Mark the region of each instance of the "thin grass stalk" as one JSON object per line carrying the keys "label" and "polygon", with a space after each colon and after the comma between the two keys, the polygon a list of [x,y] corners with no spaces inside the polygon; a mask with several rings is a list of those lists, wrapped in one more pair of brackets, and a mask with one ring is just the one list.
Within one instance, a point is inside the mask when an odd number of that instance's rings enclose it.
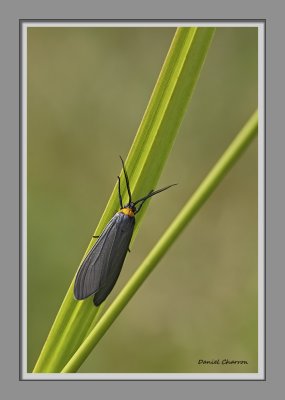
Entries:
{"label": "thin grass stalk", "polygon": [[217,187],[223,178],[258,133],[258,115],[256,111],[251,117],[200,185],[180,212],[155,246],[113,302],[85,340],[61,372],[64,373],[73,373],[77,371],[96,345],[119,315],[126,306],[130,300],[177,238],[211,194]]}

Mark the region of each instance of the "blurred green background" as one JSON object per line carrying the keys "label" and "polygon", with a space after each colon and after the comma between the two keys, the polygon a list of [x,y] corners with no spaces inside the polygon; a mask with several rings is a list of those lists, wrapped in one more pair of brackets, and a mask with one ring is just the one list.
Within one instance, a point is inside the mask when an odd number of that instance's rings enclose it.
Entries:
{"label": "blurred green background", "polygon": [[[48,28],[28,28],[28,371],[32,370],[49,330],[113,188],[121,168],[119,154],[126,157],[142,117],[175,31],[170,28]],[[257,140],[255,140],[160,263],[78,372],[134,373],[179,372],[257,372]],[[152,200],[115,288],[106,303],[111,302],[178,212],[257,106],[257,28],[219,28],[216,32],[198,83],[174,146],[160,180],[158,187],[178,182],[178,186]],[[247,360],[248,366],[198,365],[199,359],[218,359]]]}

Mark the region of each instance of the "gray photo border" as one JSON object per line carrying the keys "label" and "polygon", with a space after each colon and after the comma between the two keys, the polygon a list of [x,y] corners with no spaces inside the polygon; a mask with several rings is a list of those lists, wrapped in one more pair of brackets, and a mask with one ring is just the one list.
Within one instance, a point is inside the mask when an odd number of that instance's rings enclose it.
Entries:
{"label": "gray photo border", "polygon": [[[283,306],[284,298],[284,269],[282,264],[284,219],[282,211],[285,198],[285,192],[282,184],[285,137],[282,131],[283,122],[282,107],[284,100],[283,78],[285,68],[284,55],[279,46],[284,34],[283,24],[284,10],[281,3],[272,4],[268,2],[253,0],[236,2],[203,0],[196,3],[179,0],[172,2],[160,0],[148,1],[142,3],[129,0],[118,2],[107,0],[101,3],[83,0],[76,3],[65,0],[51,1],[47,4],[31,0],[23,2],[14,0],[10,2],[2,2],[0,6],[1,82],[1,102],[3,113],[1,113],[0,157],[1,195],[1,274],[0,309],[2,317],[0,347],[1,353],[1,390],[8,398],[35,399],[66,398],[73,399],[83,396],[90,398],[96,396],[101,399],[121,398],[128,399],[159,398],[157,399],[187,398],[192,396],[197,399],[232,399],[249,398],[268,399],[269,395],[278,398],[283,391],[283,359],[280,355],[284,338]],[[24,18],[83,18],[91,15],[100,18],[150,18],[156,17],[175,18],[183,17],[200,18],[261,18],[266,20],[267,27],[266,48],[266,76],[271,88],[266,94],[266,130],[268,134],[266,141],[266,263],[268,270],[267,276],[266,315],[267,324],[266,333],[267,352],[266,357],[266,381],[250,382],[207,382],[203,381],[195,382],[109,382],[37,382],[19,381],[18,367],[19,343],[19,321],[18,316],[19,298],[13,287],[16,282],[16,289],[19,281],[18,270],[19,256],[17,243],[19,227],[19,141],[18,100],[19,94],[18,21]]]}

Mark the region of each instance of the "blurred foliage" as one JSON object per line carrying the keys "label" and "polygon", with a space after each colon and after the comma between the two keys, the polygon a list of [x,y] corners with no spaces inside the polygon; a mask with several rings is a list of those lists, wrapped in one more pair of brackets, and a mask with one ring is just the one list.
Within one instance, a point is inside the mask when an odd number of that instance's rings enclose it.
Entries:
{"label": "blurred foliage", "polygon": [[[119,155],[126,156],[143,114],[175,30],[171,28],[28,28],[28,370],[32,370],[59,307],[102,212],[120,171]],[[257,372],[257,141],[255,141],[178,240],[78,372],[134,373],[140,372]],[[179,186],[152,201],[115,288],[107,302],[111,301],[163,232],[200,182],[257,106],[257,28],[218,28],[179,134],[158,186],[178,182]],[[217,359],[247,360],[248,366],[198,365],[198,359]]]}

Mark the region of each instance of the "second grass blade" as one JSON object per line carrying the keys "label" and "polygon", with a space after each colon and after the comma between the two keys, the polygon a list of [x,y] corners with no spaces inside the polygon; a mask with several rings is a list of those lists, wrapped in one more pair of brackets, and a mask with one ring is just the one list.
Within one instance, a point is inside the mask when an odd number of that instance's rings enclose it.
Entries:
{"label": "second grass blade", "polygon": [[121,312],[148,276],[182,231],[222,180],[224,176],[251,142],[257,134],[258,130],[258,113],[256,111],[247,122],[233,141],[188,201],[154,247],[138,269],[136,271],[94,328],[61,372],[64,373],[72,373],[77,372],[79,368],[105,333]]}

